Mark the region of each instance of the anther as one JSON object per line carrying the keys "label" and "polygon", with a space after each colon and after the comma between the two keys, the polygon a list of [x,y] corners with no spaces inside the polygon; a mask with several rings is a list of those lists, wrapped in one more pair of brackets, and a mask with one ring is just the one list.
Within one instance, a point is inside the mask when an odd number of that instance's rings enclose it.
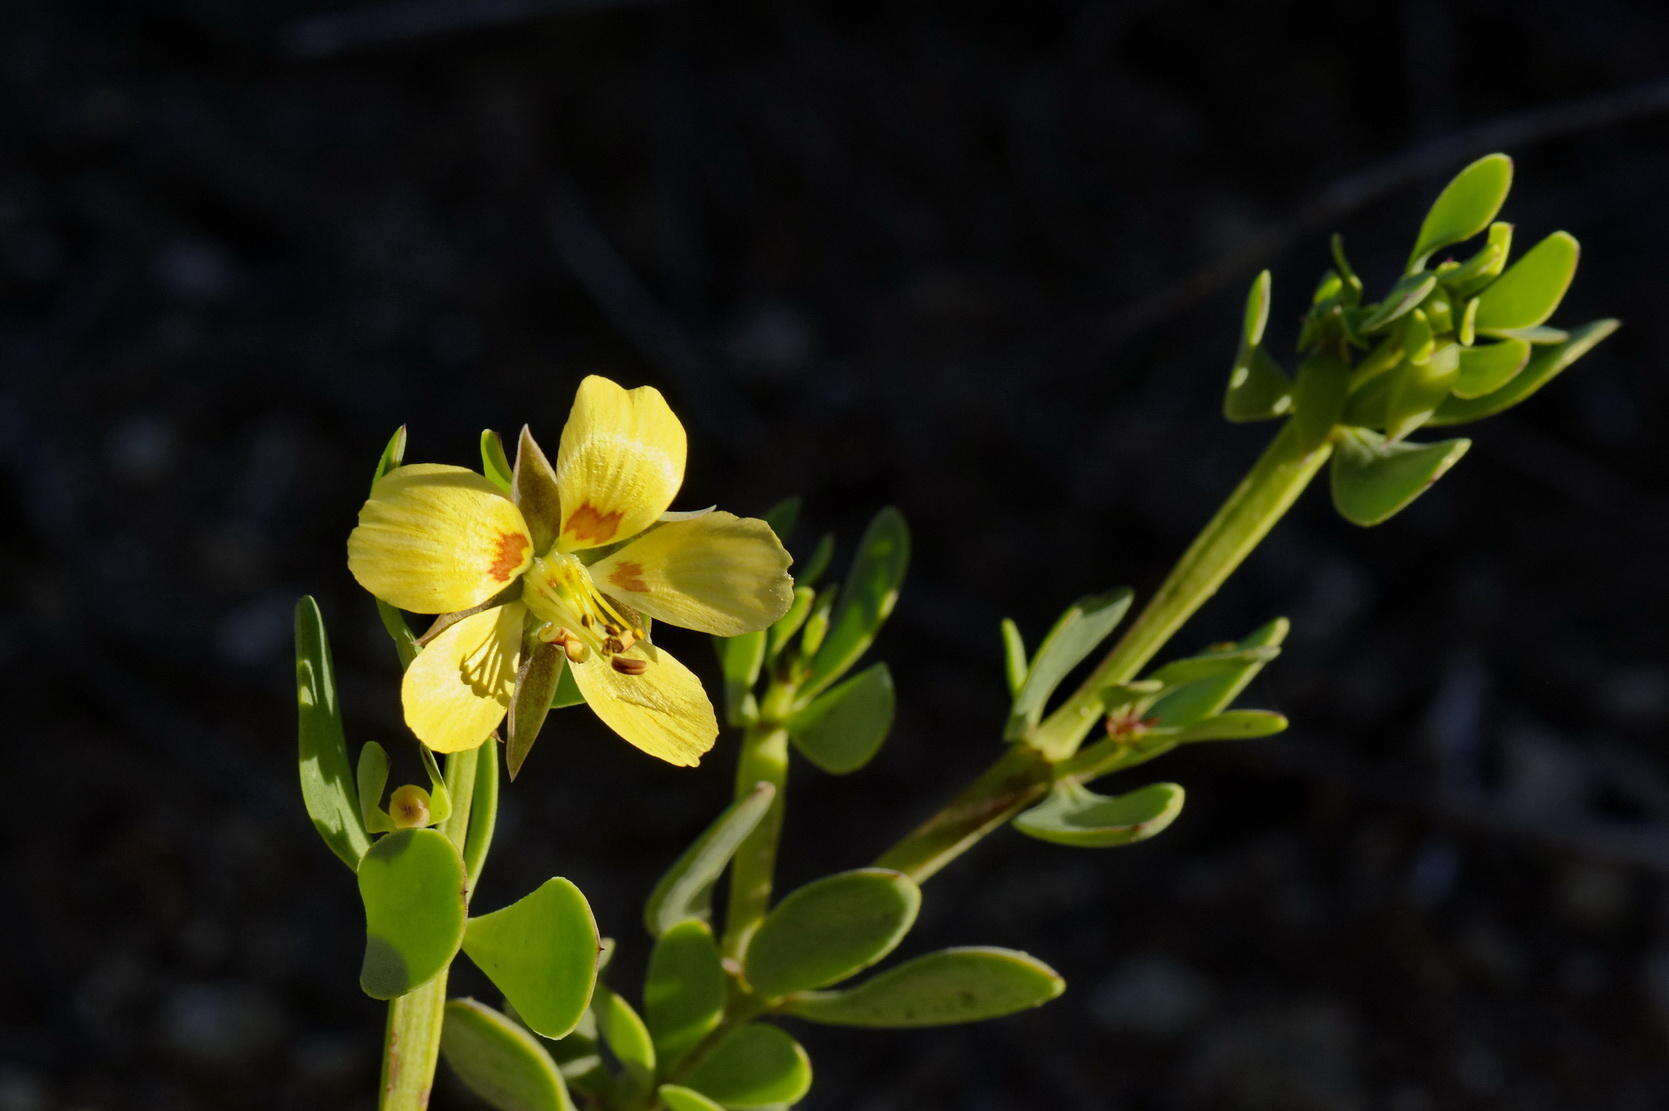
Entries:
{"label": "anther", "polygon": [[640,675],[648,669],[648,660],[628,658],[618,655],[611,657],[611,665],[617,672],[627,675]]}
{"label": "anther", "polygon": [[565,628],[560,626],[553,628],[547,625],[544,629],[540,629],[539,638],[546,643],[561,645],[573,635]]}
{"label": "anther", "polygon": [[617,654],[625,650],[625,646],[619,637],[615,636],[610,636],[603,641],[603,651],[608,654]]}
{"label": "anther", "polygon": [[564,649],[566,657],[569,661],[576,664],[585,662],[589,655],[589,648],[577,638],[570,638],[564,642]]}

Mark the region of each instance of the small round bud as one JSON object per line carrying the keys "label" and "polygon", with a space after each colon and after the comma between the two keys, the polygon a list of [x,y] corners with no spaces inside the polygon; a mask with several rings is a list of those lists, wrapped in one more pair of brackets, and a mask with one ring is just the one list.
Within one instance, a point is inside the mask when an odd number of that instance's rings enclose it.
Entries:
{"label": "small round bud", "polygon": [[430,824],[430,796],[426,790],[416,785],[405,785],[395,790],[391,796],[389,809],[390,815],[396,827],[400,829],[420,828]]}

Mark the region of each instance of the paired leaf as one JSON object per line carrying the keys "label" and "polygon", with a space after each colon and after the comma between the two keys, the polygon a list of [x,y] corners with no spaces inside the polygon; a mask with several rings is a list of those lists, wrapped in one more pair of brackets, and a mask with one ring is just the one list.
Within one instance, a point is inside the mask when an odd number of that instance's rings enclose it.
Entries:
{"label": "paired leaf", "polygon": [[371,844],[350,773],[330,650],[320,610],[311,595],[300,598],[295,609],[295,641],[299,747],[298,766],[303,802],[314,827],[329,848],[351,869],[355,869]]}
{"label": "paired leaf", "polygon": [[1439,406],[1430,423],[1441,426],[1486,418],[1522,402],[1616,330],[1620,323],[1613,319],[1601,319],[1575,330],[1562,342],[1536,348],[1524,368],[1501,388],[1477,398],[1467,399],[1452,397]]}
{"label": "paired leaf", "polygon": [[1334,505],[1345,519],[1362,526],[1378,525],[1403,509],[1446,472],[1469,448],[1470,440],[1460,439],[1422,445],[1393,442],[1368,429],[1352,428],[1341,435],[1331,462],[1330,483]]}
{"label": "paired leaf", "polygon": [[1507,338],[1495,343],[1462,348],[1459,353],[1459,365],[1452,391],[1457,398],[1477,398],[1501,388],[1523,369],[1530,358],[1531,346],[1527,341],[1517,338]]}
{"label": "paired leaf", "polygon": [[727,1108],[740,1109],[769,1107],[780,1104],[791,1104],[802,1098],[810,1088],[812,1077],[810,1061],[804,1049],[791,1037],[778,1027],[756,1022],[740,1026],[721,1040],[687,1077],[687,1085]]}
{"label": "paired leaf", "polygon": [[1105,640],[1117,626],[1131,604],[1132,594],[1126,587],[1082,598],[1065,611],[1038,647],[1032,658],[1024,681],[1015,697],[1006,733],[1007,739],[1018,740],[1037,724],[1048,701],[1065,677]]}
{"label": "paired leaf", "polygon": [[844,674],[866,651],[894,607],[909,560],[910,540],[906,521],[896,508],[886,507],[873,518],[862,537],[850,574],[829,619],[828,629],[812,657],[801,690],[808,695],[817,693]]}
{"label": "paired leaf", "polygon": [[1074,847],[1102,848],[1130,844],[1153,837],[1167,828],[1181,811],[1184,800],[1184,788],[1174,783],[1155,784],[1112,797],[1102,796],[1078,784],[1063,780],[1055,785],[1045,800],[1012,820],[1018,831],[1043,841]]}
{"label": "paired leaf", "polygon": [[468,920],[462,948],[503,994],[529,1028],[547,1038],[561,1038],[573,1029],[588,1008],[597,977],[599,936],[590,907],[581,891],[567,879],[552,878],[511,906]]}
{"label": "paired leaf", "polygon": [[1486,333],[1521,330],[1542,325],[1552,314],[1562,300],[1574,276],[1579,256],[1579,246],[1575,238],[1564,232],[1555,232],[1524,255],[1478,295],[1479,304],[1475,324],[1477,331]]}
{"label": "paired leaf", "polygon": [[645,905],[644,920],[646,928],[652,936],[658,937],[687,919],[710,921],[712,887],[742,842],[754,829],[769,809],[776,790],[768,783],[760,783],[746,796],[731,804],[679,858],[657,883]]}
{"label": "paired leaf", "polygon": [[381,838],[363,855],[358,868],[358,885],[366,917],[366,945],[360,976],[361,988],[372,998],[388,1000],[409,992],[445,968],[455,956],[465,931],[464,865],[452,841],[435,829],[404,829]]}
{"label": "paired leaf", "polygon": [[912,926],[920,907],[920,890],[908,876],[887,869],[867,868],[840,873],[811,882],[788,895],[766,916],[748,946],[744,971],[748,982],[759,995],[770,998],[834,984],[874,964],[893,950]]}
{"label": "paired leaf", "polygon": [[450,1068],[473,1094],[498,1111],[572,1111],[573,1106],[558,1067],[543,1045],[520,1024],[473,999],[453,999],[446,1004],[439,1052]]}
{"label": "paired leaf", "polygon": [[999,1017],[1041,1005],[1061,994],[1066,984],[1053,969],[1025,953],[992,947],[970,947],[944,950],[913,959],[847,990],[805,993],[791,998],[783,1008],[786,1014],[829,1025],[891,1028],[924,1027],[972,1022]]}
{"label": "paired leaf", "polygon": [[651,954],[644,992],[644,1018],[659,1060],[671,1064],[719,1025],[727,999],[728,981],[712,931],[705,922],[687,920],[661,934]]}
{"label": "paired leaf", "polygon": [[1500,210],[1511,187],[1513,166],[1511,159],[1496,152],[1481,158],[1467,166],[1448,183],[1430,208],[1422,224],[1407,266],[1410,271],[1423,266],[1432,253],[1442,248],[1468,239],[1485,229]]}
{"label": "paired leaf", "polygon": [[1497,222],[1490,225],[1485,245],[1464,263],[1439,271],[1439,279],[1457,300],[1472,297],[1500,275],[1509,256],[1513,235],[1513,224]]}
{"label": "paired leaf", "polygon": [[766,630],[766,655],[774,660],[786,644],[803,625],[812,608],[817,594],[807,586],[800,585],[795,588],[789,610]]}
{"label": "paired leaf", "polygon": [[[1234,663],[1228,662],[1241,652],[1257,652],[1280,648],[1290,629],[1290,621],[1278,617],[1247,636],[1225,651],[1205,654],[1194,659],[1221,661],[1223,669],[1184,683],[1160,698],[1149,710],[1149,717],[1160,727],[1184,727],[1222,713],[1269,660],[1253,657]],[[1177,661],[1159,670],[1160,675],[1168,668],[1181,668],[1190,661]]]}
{"label": "paired leaf", "polygon": [[878,663],[825,692],[794,713],[786,724],[796,751],[827,774],[844,775],[862,768],[878,751],[892,725],[895,705],[895,688],[887,664]]}

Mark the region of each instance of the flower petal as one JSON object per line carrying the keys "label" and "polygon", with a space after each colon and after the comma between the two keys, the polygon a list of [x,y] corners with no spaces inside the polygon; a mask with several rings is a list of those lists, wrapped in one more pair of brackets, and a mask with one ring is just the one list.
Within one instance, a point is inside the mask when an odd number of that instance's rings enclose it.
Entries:
{"label": "flower petal", "polygon": [[447,628],[417,655],[405,673],[401,689],[406,723],[426,746],[441,753],[473,749],[486,740],[505,716],[513,688],[526,610],[520,603],[511,603],[468,617]]}
{"label": "flower petal", "polygon": [[617,671],[608,658],[595,651],[570,668],[578,688],[597,715],[624,739],[645,752],[675,765],[695,766],[714,743],[718,730],[714,709],[698,678],[663,649],[656,648],[649,660],[640,646],[626,655],[648,665],[640,674],[630,675]]}
{"label": "flower petal", "polygon": [[588,568],[599,589],[657,619],[708,634],[730,637],[765,628],[786,612],[793,598],[793,585],[787,571],[791,559],[767,522],[717,511],[696,518],[660,524]]}
{"label": "flower petal", "polygon": [[606,378],[590,375],[581,384],[561,439],[556,469],[563,519],[557,545],[564,551],[595,547],[625,539],[647,528],[668,508],[684,477],[687,436],[659,391],[646,386],[628,391]]}
{"label": "flower petal", "polygon": [[521,512],[486,477],[463,468],[430,464],[398,467],[375,484],[348,542],[348,566],[358,582],[377,598],[413,613],[438,614],[470,608],[491,598],[528,567],[532,557],[530,533]]}

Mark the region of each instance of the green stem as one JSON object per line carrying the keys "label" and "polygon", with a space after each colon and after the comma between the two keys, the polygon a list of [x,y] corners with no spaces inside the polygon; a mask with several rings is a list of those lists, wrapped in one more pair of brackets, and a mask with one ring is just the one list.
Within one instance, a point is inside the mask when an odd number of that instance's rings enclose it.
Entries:
{"label": "green stem", "polygon": [[1163,648],[1180,626],[1204,604],[1282,517],[1322,467],[1331,452],[1331,438],[1308,436],[1290,420],[1194,541],[1122,637],[1073,694],[1040,725],[1028,744],[1015,745],[953,801],[882,855],[876,863],[905,872],[920,883],[987,834],[1042,797],[1056,772],[1042,751],[1070,756],[1101,717],[1101,693],[1110,685],[1131,680]]}
{"label": "green stem", "polygon": [[[386,1027],[379,1102],[380,1111],[422,1111],[427,1107],[438,1059],[449,971],[448,967],[414,990],[390,1002]],[[446,768],[447,787],[453,802],[452,812],[439,828],[463,853],[469,837],[472,806],[480,773],[480,748],[449,755]],[[487,757],[492,761],[496,754],[488,748]]]}
{"label": "green stem", "polygon": [[746,725],[741,742],[733,797],[740,799],[752,793],[760,782],[770,783],[776,790],[765,815],[740,845],[732,860],[723,944],[725,955],[739,961],[770,906],[775,866],[784,819],[789,737],[782,723],[792,711],[798,694],[797,683],[774,678],[764,694],[757,719]]}

